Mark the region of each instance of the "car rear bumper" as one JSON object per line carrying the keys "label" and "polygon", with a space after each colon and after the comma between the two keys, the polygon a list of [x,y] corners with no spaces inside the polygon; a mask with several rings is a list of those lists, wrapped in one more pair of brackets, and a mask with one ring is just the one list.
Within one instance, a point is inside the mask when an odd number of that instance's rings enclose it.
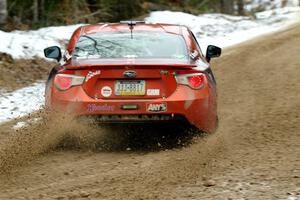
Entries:
{"label": "car rear bumper", "polygon": [[[216,101],[215,96],[211,96],[212,92],[208,86],[205,87],[200,90],[193,90],[186,86],[179,85],[174,93],[170,96],[166,98],[148,99],[132,99],[128,100],[118,99],[112,100],[94,99],[88,96],[80,86],[74,87],[66,91],[59,91],[53,88],[46,107],[60,112],[73,114],[78,117],[91,117],[102,123],[118,123],[123,122],[127,123],[134,122],[165,122],[176,121],[187,122],[206,132],[213,132],[216,125]],[[154,105],[159,105],[163,104],[167,107],[162,110],[155,110],[149,111],[149,106]]]}
{"label": "car rear bumper", "polygon": [[179,123],[188,125],[189,123],[187,119],[183,116],[175,114],[133,114],[129,115],[125,114],[111,114],[113,115],[107,114],[101,114],[97,115],[85,115],[77,117],[81,120],[90,120],[105,124],[112,124],[116,123],[120,124],[127,123],[125,124],[150,123],[159,123],[172,124]]}

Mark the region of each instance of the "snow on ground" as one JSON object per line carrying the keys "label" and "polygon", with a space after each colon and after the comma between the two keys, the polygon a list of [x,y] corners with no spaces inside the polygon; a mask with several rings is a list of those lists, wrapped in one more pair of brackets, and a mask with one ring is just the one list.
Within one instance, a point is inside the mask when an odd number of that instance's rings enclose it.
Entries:
{"label": "snow on ground", "polygon": [[273,32],[290,24],[300,16],[300,7],[286,7],[284,8],[261,12],[256,14],[255,19],[251,19],[250,17],[243,17],[220,14],[206,14],[198,16],[180,12],[160,11],[152,12],[146,21],[152,23],[164,23],[179,24],[188,26],[194,33],[202,49],[205,50],[207,45],[211,44],[219,46],[223,48],[251,39],[254,37],[267,33]]}
{"label": "snow on ground", "polygon": [[14,124],[12,128],[16,130],[18,129],[22,129],[21,128],[29,126],[29,124],[33,124],[41,120],[42,118],[40,117],[36,117],[38,118],[33,118],[27,119],[24,121],[18,121],[15,125]]}
{"label": "snow on ground", "polygon": [[36,56],[43,57],[43,49],[49,46],[59,46],[63,47],[66,40],[70,39],[71,36],[75,29],[81,25],[70,25],[72,26],[48,27],[33,31],[18,31],[8,32],[0,31],[1,44],[0,47],[0,52],[4,52],[10,54],[14,58],[33,58]]}
{"label": "snow on ground", "polygon": [[[248,17],[231,16],[220,14],[207,14],[196,16],[180,12],[162,11],[152,12],[149,17],[145,19],[148,23],[163,23],[180,24],[188,26],[195,34],[203,50],[204,50],[208,44],[213,44],[222,47],[227,47],[244,41],[260,35],[278,30],[285,27],[290,24],[299,17],[300,8],[296,7],[287,7],[282,9],[278,9],[257,13],[255,19]],[[60,45],[65,40],[69,39],[72,33],[79,25],[72,25],[74,26],[50,27],[28,32],[16,31],[9,33],[0,31],[1,44],[0,48],[0,52],[5,52],[12,55],[15,58],[33,58],[33,56],[43,56],[43,48],[53,45]],[[28,87],[14,91],[13,93],[0,92],[0,123],[16,117],[25,115],[40,108],[44,103],[44,83],[37,83]],[[23,126],[21,123],[19,126]]]}
{"label": "snow on ground", "polygon": [[[269,10],[284,7],[282,6],[283,0],[246,0],[245,3],[245,10],[249,12],[255,12],[265,10]],[[285,6],[291,7],[295,6],[299,6],[299,0],[287,0]]]}
{"label": "snow on ground", "polygon": [[0,93],[0,122],[6,121],[17,117],[26,115],[27,114],[36,110],[40,109],[44,102],[44,83],[40,82],[32,85],[31,86],[20,89],[17,90],[11,93],[7,93],[3,92]]}

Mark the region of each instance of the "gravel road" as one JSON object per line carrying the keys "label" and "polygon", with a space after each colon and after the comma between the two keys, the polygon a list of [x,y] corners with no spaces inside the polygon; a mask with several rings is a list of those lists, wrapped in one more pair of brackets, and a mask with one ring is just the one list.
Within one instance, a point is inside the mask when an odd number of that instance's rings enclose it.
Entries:
{"label": "gravel road", "polygon": [[[158,199],[255,199],[260,200],[273,199],[300,200],[300,25],[297,24],[283,31],[271,35],[267,35],[225,50],[222,58],[213,61],[213,67],[218,83],[219,112],[220,124],[216,133],[208,136],[199,135],[192,137],[190,133],[180,134],[173,134],[175,127],[166,130],[159,127],[143,127],[147,130],[137,130],[129,135],[121,128],[110,129],[104,128],[97,130],[97,139],[89,130],[78,124],[66,123],[62,120],[35,124],[19,131],[9,133],[7,126],[0,127],[1,138],[0,147],[0,168],[3,172],[0,178],[0,199]],[[77,149],[66,143],[62,144],[61,139],[73,130],[81,140],[76,143]],[[86,145],[96,140],[101,144],[95,144],[96,148],[87,148]],[[92,135],[85,140],[85,135]]]}

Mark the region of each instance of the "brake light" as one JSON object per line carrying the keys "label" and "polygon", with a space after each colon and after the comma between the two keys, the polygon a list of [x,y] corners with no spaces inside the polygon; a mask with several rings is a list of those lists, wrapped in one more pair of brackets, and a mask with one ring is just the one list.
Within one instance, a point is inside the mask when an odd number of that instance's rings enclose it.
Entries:
{"label": "brake light", "polygon": [[204,86],[205,80],[205,74],[201,73],[196,73],[198,74],[193,74],[177,75],[176,78],[177,83],[182,85],[186,85],[192,88],[193,89],[200,89]]}
{"label": "brake light", "polygon": [[64,90],[69,89],[72,85],[72,78],[70,77],[58,77],[57,80],[57,85],[59,88],[60,89]]}
{"label": "brake light", "polygon": [[202,75],[196,75],[194,76],[188,77],[189,85],[194,88],[200,88],[198,87],[202,86],[204,79]]}
{"label": "brake light", "polygon": [[55,77],[55,87],[56,85],[57,89],[62,90],[62,91],[67,90],[73,86],[82,85],[83,82],[85,78],[84,76],[71,75],[67,74],[57,74]]}

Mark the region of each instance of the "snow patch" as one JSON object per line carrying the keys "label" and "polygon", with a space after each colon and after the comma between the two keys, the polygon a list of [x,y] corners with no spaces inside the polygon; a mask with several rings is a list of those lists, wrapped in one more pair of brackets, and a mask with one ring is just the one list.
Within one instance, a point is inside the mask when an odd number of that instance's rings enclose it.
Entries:
{"label": "snow patch", "polygon": [[[250,12],[254,12],[260,10],[270,10],[278,8],[282,8],[282,0],[271,0],[273,1],[267,0],[248,0],[248,3],[246,0],[245,9],[246,11]],[[299,6],[299,1],[297,0],[287,0],[286,5],[284,6],[290,7],[294,7]]]}
{"label": "snow patch", "polygon": [[206,50],[207,46],[211,44],[224,48],[235,44],[240,43],[258,36],[264,34],[276,31],[292,23],[300,14],[300,7],[285,7],[287,8],[278,9],[257,13],[255,19],[248,17],[244,17],[219,14],[206,14],[197,16],[181,12],[161,11],[152,12],[146,21],[150,23],[163,23],[184,25],[190,28],[195,35],[203,51]]}
{"label": "snow patch", "polygon": [[18,31],[8,32],[0,31],[1,44],[0,47],[0,52],[3,52],[12,55],[12,57],[16,59],[19,58],[24,58],[28,59],[33,58],[36,56],[40,57],[44,57],[43,53],[43,49],[49,46],[59,46],[64,47],[65,43],[69,40],[72,34],[77,28],[82,25],[70,25],[72,26],[48,27],[33,31]]}
{"label": "snow patch", "polygon": [[40,82],[41,83],[36,83],[28,87],[23,88],[15,91],[11,93],[1,92],[0,93],[0,122],[6,121],[17,117],[20,117],[37,110],[41,108],[41,107],[44,103],[44,96],[45,84]]}
{"label": "snow patch", "polygon": [[12,128],[15,130],[16,130],[30,126],[30,125],[35,123],[41,120],[43,118],[38,117],[38,118],[29,119],[24,121],[20,121],[18,122],[14,125],[13,126]]}

